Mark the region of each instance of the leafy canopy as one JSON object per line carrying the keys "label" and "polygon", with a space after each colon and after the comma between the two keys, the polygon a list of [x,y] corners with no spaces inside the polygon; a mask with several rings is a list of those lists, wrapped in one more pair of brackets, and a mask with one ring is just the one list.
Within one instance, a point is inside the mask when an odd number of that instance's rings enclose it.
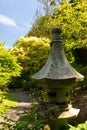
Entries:
{"label": "leafy canopy", "polygon": [[18,60],[21,64],[22,67],[24,71],[29,71],[30,73],[31,74],[36,72],[39,68],[39,67],[45,63],[48,57],[48,55],[50,48],[50,40],[46,38],[29,37],[20,37],[18,40],[18,42],[13,48],[11,51],[12,54],[16,56]]}
{"label": "leafy canopy", "polygon": [[47,14],[43,16],[37,17],[38,18],[34,21],[32,29],[31,29],[27,35],[28,36],[34,36],[41,37],[39,36],[46,37],[50,38],[51,34],[50,33],[50,29],[54,26],[60,26],[62,29],[62,33],[64,44],[65,49],[67,57],[70,62],[73,62],[74,60],[74,58],[72,52],[75,48],[87,47],[87,15],[87,0],[76,0],[70,1],[70,2],[66,0],[62,0],[60,4],[52,6],[53,8],[53,14]]}
{"label": "leafy canopy", "polygon": [[50,37],[50,29],[54,26],[61,26],[62,30],[63,39],[65,44],[65,46],[67,50],[68,51],[72,49],[79,48],[79,47],[83,47],[87,46],[87,15],[87,0],[74,0],[70,2],[67,2],[67,0],[62,0],[62,2],[60,4],[56,5],[53,6],[53,14],[51,15],[46,15],[38,17],[37,18],[33,24],[33,26],[31,30],[27,35],[27,36],[31,36],[31,35],[39,37],[42,36],[46,37]]}

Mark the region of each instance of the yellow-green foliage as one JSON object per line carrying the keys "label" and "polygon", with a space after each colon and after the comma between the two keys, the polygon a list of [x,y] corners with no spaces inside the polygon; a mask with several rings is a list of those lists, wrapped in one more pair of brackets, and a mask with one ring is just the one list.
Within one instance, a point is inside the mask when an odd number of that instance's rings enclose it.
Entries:
{"label": "yellow-green foliage", "polygon": [[3,99],[3,100],[0,104],[0,115],[11,108],[11,107],[16,106],[18,101],[17,102],[16,96],[15,98],[12,94],[5,92],[1,92],[0,90],[0,99],[2,95]]}
{"label": "yellow-green foliage", "polygon": [[30,73],[35,73],[39,68],[41,66],[45,63],[48,57],[48,55],[50,48],[50,40],[45,38],[29,37],[20,37],[18,40],[18,42],[13,48],[11,51],[12,54],[16,56],[18,60],[21,64],[23,68],[23,70],[29,70]]}
{"label": "yellow-green foliage", "polygon": [[63,37],[66,48],[70,50],[70,49],[80,47],[87,46],[87,40],[86,42],[87,36],[87,1],[85,0],[81,0],[77,1],[75,3],[71,3],[65,2],[58,7],[55,7],[55,12],[54,21],[53,21],[55,26],[56,25],[57,25],[62,27],[63,31]]}
{"label": "yellow-green foliage", "polygon": [[37,17],[37,18],[34,23],[32,28],[27,35],[27,36],[31,36],[31,35],[40,37],[38,36],[50,37],[50,29],[54,26],[60,26],[62,29],[62,33],[63,39],[65,46],[65,50],[67,54],[68,59],[72,61],[70,62],[73,62],[72,54],[71,50],[76,48],[83,47],[87,46],[87,0],[73,0],[73,2],[72,3],[68,2],[71,0],[61,0],[62,2],[61,4],[53,7],[53,15],[44,15],[46,16]]}
{"label": "yellow-green foliage", "polygon": [[3,86],[4,86],[8,83],[12,76],[19,76],[20,75],[21,67],[18,65],[16,57],[12,56],[9,51],[4,48],[5,47],[0,47],[0,89],[3,88],[4,90]]}

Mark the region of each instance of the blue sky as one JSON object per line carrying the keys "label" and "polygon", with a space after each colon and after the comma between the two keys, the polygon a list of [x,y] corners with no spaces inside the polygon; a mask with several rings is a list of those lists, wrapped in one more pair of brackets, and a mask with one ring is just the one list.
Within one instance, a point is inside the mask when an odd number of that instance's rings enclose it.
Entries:
{"label": "blue sky", "polygon": [[26,34],[30,29],[34,20],[35,16],[36,10],[39,6],[38,2],[36,1],[38,0],[0,0],[0,42],[5,41],[6,41],[6,47],[10,48],[15,41],[17,41],[18,38]]}

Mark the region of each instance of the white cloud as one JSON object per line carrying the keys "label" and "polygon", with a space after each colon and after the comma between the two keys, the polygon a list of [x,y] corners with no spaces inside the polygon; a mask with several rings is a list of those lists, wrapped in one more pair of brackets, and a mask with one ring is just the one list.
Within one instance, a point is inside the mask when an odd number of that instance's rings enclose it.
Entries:
{"label": "white cloud", "polygon": [[0,14],[0,23],[4,24],[5,25],[12,26],[16,27],[17,26],[15,21],[12,19],[4,15]]}

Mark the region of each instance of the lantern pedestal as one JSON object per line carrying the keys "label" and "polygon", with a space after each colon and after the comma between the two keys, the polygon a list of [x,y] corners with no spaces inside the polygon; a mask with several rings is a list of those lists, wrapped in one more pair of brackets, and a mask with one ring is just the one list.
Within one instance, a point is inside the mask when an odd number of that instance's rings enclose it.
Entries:
{"label": "lantern pedestal", "polygon": [[77,109],[73,108],[71,104],[68,104],[68,107],[64,107],[66,106],[62,104],[62,105],[57,104],[59,105],[54,104],[47,102],[49,103],[45,103],[39,104],[39,108],[41,108],[37,110],[39,110],[39,116],[42,118],[49,124],[50,130],[56,130],[60,129],[61,126],[67,126],[68,125],[68,121],[69,119],[77,117],[80,110],[81,109]]}

